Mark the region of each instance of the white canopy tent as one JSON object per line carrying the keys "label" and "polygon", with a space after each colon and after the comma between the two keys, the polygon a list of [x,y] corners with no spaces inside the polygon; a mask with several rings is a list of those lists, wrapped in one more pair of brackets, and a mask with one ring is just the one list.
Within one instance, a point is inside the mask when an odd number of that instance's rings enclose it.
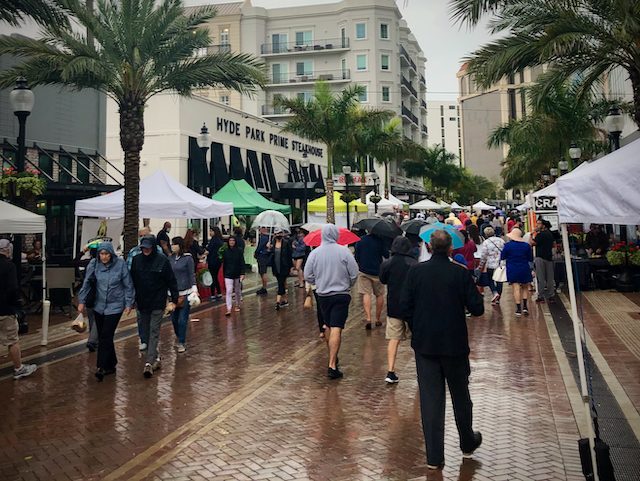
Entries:
{"label": "white canopy tent", "polygon": [[482,201],[480,201],[476,203],[471,207],[475,210],[491,210],[495,209],[495,206],[493,206],[489,205]]}
{"label": "white canopy tent", "polygon": [[43,304],[42,325],[42,338],[41,345],[47,345],[49,321],[50,303],[46,298],[46,218],[6,202],[0,202],[0,232],[15,234],[42,234],[42,283],[43,287],[42,300]]}
{"label": "white canopy tent", "polygon": [[[377,206],[377,210],[379,213],[388,212],[393,212],[400,207],[395,204],[390,200],[386,199],[381,195],[381,199]],[[376,210],[376,205],[370,199],[374,194],[373,190],[366,195],[366,204],[370,215]]]}
{"label": "white canopy tent", "polygon": [[463,209],[456,201],[452,202],[450,207],[451,207],[452,210],[461,210]]}
{"label": "white canopy tent", "polygon": [[447,203],[443,200],[441,200],[440,203],[439,203],[441,207],[446,209],[447,208],[451,208],[451,205]]}
{"label": "white canopy tent", "polygon": [[411,210],[438,210],[443,209],[441,205],[428,199],[424,199],[409,206]]}

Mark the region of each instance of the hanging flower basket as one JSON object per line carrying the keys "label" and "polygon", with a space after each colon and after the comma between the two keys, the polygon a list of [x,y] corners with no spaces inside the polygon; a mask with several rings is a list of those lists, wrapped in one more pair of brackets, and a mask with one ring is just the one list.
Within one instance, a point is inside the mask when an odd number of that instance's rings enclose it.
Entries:
{"label": "hanging flower basket", "polygon": [[352,202],[358,199],[359,197],[353,193],[347,192],[343,194],[342,194],[340,198],[343,202],[348,203]]}
{"label": "hanging flower basket", "polygon": [[10,167],[3,170],[0,179],[0,197],[8,199],[13,199],[20,198],[26,200],[30,199],[36,196],[42,195],[46,189],[46,181],[38,177],[40,171],[35,170],[28,166],[25,171],[19,173],[14,169]]}
{"label": "hanging flower basket", "polygon": [[378,204],[382,199],[382,197],[375,195],[370,197],[370,201],[375,204]]}

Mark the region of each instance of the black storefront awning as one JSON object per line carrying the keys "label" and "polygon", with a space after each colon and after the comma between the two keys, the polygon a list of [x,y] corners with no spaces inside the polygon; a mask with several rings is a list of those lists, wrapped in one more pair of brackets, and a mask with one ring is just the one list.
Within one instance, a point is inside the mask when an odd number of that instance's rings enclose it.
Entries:
{"label": "black storefront awning", "polygon": [[429,195],[429,192],[425,189],[406,187],[392,187],[392,192],[394,195],[403,194],[428,195]]}
{"label": "black storefront awning", "polygon": [[278,184],[280,191],[283,197],[292,199],[295,198],[303,199],[305,194],[304,195],[305,184],[307,191],[307,198],[309,201],[325,194],[324,187],[317,182],[286,182]]}

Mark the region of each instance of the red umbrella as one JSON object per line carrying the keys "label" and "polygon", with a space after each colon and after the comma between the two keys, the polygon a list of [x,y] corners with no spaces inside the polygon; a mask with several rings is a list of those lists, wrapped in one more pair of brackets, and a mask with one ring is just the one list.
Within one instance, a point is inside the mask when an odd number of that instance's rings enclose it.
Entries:
{"label": "red umbrella", "polygon": [[[361,240],[356,234],[345,228],[339,228],[339,238],[337,243],[340,245],[347,245],[352,244]],[[303,240],[307,246],[313,247],[317,247],[321,245],[321,230],[316,230],[306,235]]]}

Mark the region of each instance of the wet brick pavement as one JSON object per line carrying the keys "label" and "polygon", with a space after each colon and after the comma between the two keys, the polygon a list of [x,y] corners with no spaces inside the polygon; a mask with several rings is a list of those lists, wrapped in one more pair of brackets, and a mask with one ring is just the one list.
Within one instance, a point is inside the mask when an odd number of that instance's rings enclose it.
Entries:
{"label": "wet brick pavement", "polygon": [[360,302],[354,301],[339,357],[346,378],[332,382],[326,378],[326,347],[318,341],[315,312],[302,310],[303,292],[293,292],[291,306],[275,313],[273,297],[247,297],[242,312],[226,319],[222,306],[197,312],[198,322],[190,322],[186,353],[179,356],[171,346],[173,339],[171,325],[163,326],[161,340],[163,367],[150,381],[142,377],[144,360],[133,337],[117,342],[118,372],[98,384],[93,376],[96,354],[82,353],[65,360],[40,367],[35,375],[19,382],[0,380],[0,479],[15,480],[165,479],[170,480],[421,480],[425,479],[468,480],[582,480],[576,443],[578,432],[541,312],[534,306],[530,317],[515,318],[508,289],[501,308],[488,305],[485,316],[469,320],[472,355],[471,397],[474,403],[474,426],[483,432],[484,443],[472,460],[462,462],[450,401],[447,409],[446,469],[427,473],[413,356],[409,344],[401,345],[397,366],[401,384],[386,386],[386,343],[383,329],[364,330]]}

